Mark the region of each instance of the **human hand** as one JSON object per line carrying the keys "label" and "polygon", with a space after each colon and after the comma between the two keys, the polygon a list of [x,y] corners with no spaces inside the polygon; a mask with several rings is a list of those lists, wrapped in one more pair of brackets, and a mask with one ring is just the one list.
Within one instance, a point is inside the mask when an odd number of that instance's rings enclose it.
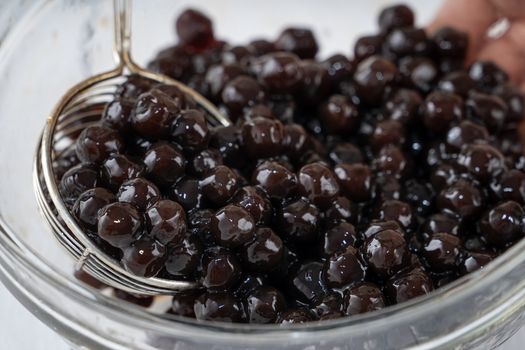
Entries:
{"label": "human hand", "polygon": [[[454,27],[468,33],[470,42],[467,58],[467,65],[475,60],[492,60],[504,69],[513,81],[525,91],[525,1],[521,0],[446,0],[433,22],[429,26],[427,30],[431,33],[444,26]],[[510,26],[502,36],[495,38],[488,37],[487,32],[490,27],[503,18],[508,19]]]}

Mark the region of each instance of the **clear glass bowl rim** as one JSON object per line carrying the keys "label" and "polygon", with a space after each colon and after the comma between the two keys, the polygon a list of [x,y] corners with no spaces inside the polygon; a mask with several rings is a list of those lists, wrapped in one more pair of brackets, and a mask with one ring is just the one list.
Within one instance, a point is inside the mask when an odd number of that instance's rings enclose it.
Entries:
{"label": "clear glass bowl rim", "polygon": [[[4,263],[2,255],[15,261],[32,273],[44,277],[52,288],[59,290],[73,300],[101,313],[110,316],[134,328],[175,337],[182,334],[186,337],[193,334],[197,337],[213,339],[227,335],[229,341],[242,343],[247,341],[264,343],[270,333],[272,338],[279,337],[287,339],[294,333],[317,339],[320,335],[327,336],[327,332],[340,332],[349,334],[360,329],[374,329],[385,324],[393,324],[407,318],[428,317],[434,310],[444,307],[444,303],[451,304],[460,302],[471,291],[484,288],[491,283],[497,282],[498,278],[514,268],[525,260],[525,239],[519,242],[484,268],[461,278],[424,296],[374,312],[333,320],[290,326],[237,324],[217,322],[205,322],[179,317],[164,317],[153,314],[140,307],[104,295],[92,288],[79,283],[70,276],[60,272],[47,265],[45,261],[29,247],[20,241],[0,214],[0,262]],[[418,344],[423,348],[433,348],[437,345],[442,346],[462,339],[476,328],[477,332],[496,323],[509,307],[519,302],[525,305],[525,290],[523,295],[517,295],[498,308],[492,311],[490,317],[485,317],[475,325],[467,325],[441,338],[429,339],[428,343]]]}

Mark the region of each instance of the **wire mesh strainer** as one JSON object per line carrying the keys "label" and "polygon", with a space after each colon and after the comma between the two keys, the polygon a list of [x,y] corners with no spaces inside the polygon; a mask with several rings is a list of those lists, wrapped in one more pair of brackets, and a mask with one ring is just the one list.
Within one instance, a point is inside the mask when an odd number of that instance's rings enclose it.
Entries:
{"label": "wire mesh strainer", "polygon": [[99,121],[105,105],[113,98],[118,85],[124,82],[127,75],[134,74],[159,83],[174,85],[193,98],[198,105],[206,112],[207,122],[213,126],[230,124],[229,120],[220,113],[214,105],[194,90],[179,82],[165,76],[147,71],[133,62],[130,55],[131,33],[131,0],[114,0],[115,41],[114,45],[116,68],[110,71],[89,78],[72,87],[57,104],[53,112],[48,118],[36,152],[33,178],[37,201],[44,219],[49,225],[55,237],[77,261],[77,269],[81,268],[108,285],[128,292],[147,295],[170,294],[176,291],[199,288],[198,283],[157,278],[146,278],[137,276],[125,270],[119,263],[105,253],[90,240],[67,209],[59,193],[53,169],[53,162],[71,148],[76,134],[86,127]]}

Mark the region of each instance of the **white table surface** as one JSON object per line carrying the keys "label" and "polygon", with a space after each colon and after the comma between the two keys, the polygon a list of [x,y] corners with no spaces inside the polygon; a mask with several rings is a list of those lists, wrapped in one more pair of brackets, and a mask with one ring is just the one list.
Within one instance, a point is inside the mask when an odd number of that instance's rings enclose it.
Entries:
{"label": "white table surface", "polygon": [[[4,286],[0,282],[0,350],[69,350],[70,348],[62,339],[49,328],[41,322],[27,310],[8,292]],[[504,344],[497,350],[522,350],[525,339],[525,327],[522,330]]]}

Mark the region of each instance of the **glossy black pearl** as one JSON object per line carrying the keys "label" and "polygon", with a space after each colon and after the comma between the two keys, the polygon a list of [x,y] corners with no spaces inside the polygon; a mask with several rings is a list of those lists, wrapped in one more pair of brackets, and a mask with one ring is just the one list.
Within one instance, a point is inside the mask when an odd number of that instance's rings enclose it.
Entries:
{"label": "glossy black pearl", "polygon": [[343,297],[343,310],[346,315],[354,315],[372,311],[379,310],[385,307],[385,298],[380,288],[375,284],[367,282],[363,282],[351,287],[351,288],[345,290]]}
{"label": "glossy black pearl", "polygon": [[313,320],[313,317],[310,311],[306,309],[296,308],[298,309],[292,308],[293,309],[288,309],[281,313],[277,322],[283,325],[296,324],[300,324],[308,322]]}
{"label": "glossy black pearl", "polygon": [[264,92],[259,84],[255,79],[248,76],[240,76],[227,83],[222,91],[222,100],[225,106],[231,111],[235,113],[239,113],[245,108],[250,107],[263,100],[264,96]]}
{"label": "glossy black pearl", "polygon": [[525,173],[519,170],[512,169],[502,175],[500,181],[499,179],[497,194],[499,198],[506,200],[510,200],[515,201],[521,204],[525,203]]}
{"label": "glossy black pearl", "polygon": [[[161,73],[176,79],[183,79],[187,80],[194,72],[192,61],[192,50],[185,46],[177,44],[160,51],[152,61],[148,65],[148,69],[149,69],[155,72]],[[150,89],[145,90],[140,93],[145,92]]]}
{"label": "glossy black pearl", "polygon": [[404,57],[399,63],[399,71],[401,80],[408,86],[419,90],[426,93],[430,91],[434,87],[439,75],[439,69],[432,60],[424,57]]}
{"label": "glossy black pearl", "polygon": [[359,259],[357,250],[352,247],[347,247],[344,251],[333,254],[325,261],[323,272],[323,277],[324,275],[326,285],[331,288],[341,288],[352,283],[361,282],[365,274],[365,269]]}
{"label": "glossy black pearl", "polygon": [[469,115],[473,120],[480,121],[485,124],[487,128],[493,132],[501,131],[505,124],[508,111],[508,107],[502,99],[497,96],[488,94],[478,93],[472,93],[466,101],[466,105]]}
{"label": "glossy black pearl", "polygon": [[450,186],[444,188],[438,196],[436,201],[438,209],[447,211],[458,215],[463,218],[468,219],[473,217],[480,213],[481,210],[484,203],[483,197],[478,188],[477,188],[468,181],[460,179]]}
{"label": "glossy black pearl", "polygon": [[334,87],[339,83],[344,80],[350,78],[354,70],[354,66],[352,62],[345,56],[341,54],[335,54],[324,60],[321,64],[325,69],[331,86]]}
{"label": "glossy black pearl", "polygon": [[242,208],[234,205],[228,205],[216,212],[211,221],[211,232],[218,243],[225,246],[232,247],[236,247],[248,242],[254,238],[255,232],[255,224],[254,220],[248,212]]}
{"label": "glossy black pearl", "polygon": [[238,285],[235,289],[234,293],[240,298],[244,298],[257,289],[269,283],[268,279],[264,275],[256,274],[249,274],[242,278]]}
{"label": "glossy black pearl", "polygon": [[330,150],[329,155],[330,160],[335,164],[345,163],[352,164],[359,163],[363,163],[364,157],[360,149],[352,143],[348,143],[342,142],[343,143],[338,143]]}
{"label": "glossy black pearl", "polygon": [[433,289],[432,279],[420,268],[416,268],[409,271],[395,276],[386,283],[385,290],[385,294],[388,300],[392,303],[399,303],[430,293]]}
{"label": "glossy black pearl", "polygon": [[385,146],[390,144],[397,145],[402,145],[406,142],[405,129],[401,123],[397,121],[393,120],[386,120],[378,123],[376,125],[371,136],[370,144],[375,151],[378,151]]}
{"label": "glossy black pearl", "polygon": [[186,230],[186,216],[183,208],[176,202],[169,200],[160,200],[148,208],[145,214],[146,220],[146,226],[148,231],[148,235],[165,245],[171,244],[175,245],[181,243],[185,236]]}
{"label": "glossy black pearl", "polygon": [[298,268],[298,269],[293,275],[290,281],[291,292],[300,300],[304,302],[309,302],[322,295],[326,289],[322,275],[323,268],[323,264],[319,262],[307,262]]}
{"label": "glossy black pearl", "polygon": [[400,147],[390,144],[389,144],[380,149],[380,150],[375,158],[373,159],[372,164],[372,168],[383,175],[391,175],[399,179],[405,176],[409,173],[411,165],[409,162],[409,159]]}
{"label": "glossy black pearl", "polygon": [[115,95],[119,98],[125,100],[132,99],[136,99],[140,95],[145,92],[149,91],[156,83],[151,80],[147,79],[141,76],[132,74],[127,77],[126,81],[118,86]]}
{"label": "glossy black pearl", "polygon": [[305,196],[310,199],[313,203],[319,207],[324,208],[328,207],[339,192],[339,185],[336,177],[331,169],[321,163],[312,163],[302,167],[297,174],[300,189]]}
{"label": "glossy black pearl", "polygon": [[353,132],[360,122],[359,112],[356,105],[348,98],[342,95],[333,95],[320,107],[320,118],[325,128],[328,133],[345,135]]}
{"label": "glossy black pearl", "polygon": [[119,132],[126,134],[131,130],[131,115],[133,108],[133,104],[131,100],[125,99],[116,99],[107,104],[105,108],[101,118],[103,125],[108,127]]}
{"label": "glossy black pearl", "polygon": [[428,51],[428,43],[426,34],[424,29],[409,27],[405,27],[403,28],[398,28],[393,30],[386,36],[384,46],[388,53],[390,53],[399,58],[404,57],[409,55],[416,56],[424,54]]}
{"label": "glossy black pearl", "polygon": [[339,252],[343,252],[347,248],[356,245],[358,237],[355,227],[351,224],[347,222],[342,222],[326,230],[322,235],[320,241],[320,251],[321,255],[327,257],[335,254]]}
{"label": "glossy black pearl", "polygon": [[292,157],[299,157],[303,155],[306,150],[309,146],[309,135],[302,125],[295,123],[292,123],[284,125],[284,130],[283,149],[286,154]]}
{"label": "glossy black pearl", "polygon": [[252,68],[260,83],[267,87],[270,92],[280,94],[293,92],[299,85],[303,74],[299,64],[299,59],[294,53],[279,52],[262,56],[255,61]]}
{"label": "glossy black pearl", "polygon": [[284,206],[277,215],[277,221],[279,229],[279,232],[285,235],[290,239],[299,242],[309,242],[315,240],[317,237],[317,231],[320,219],[320,214],[318,208],[312,204],[305,198],[301,198]]}
{"label": "glossy black pearl", "polygon": [[251,56],[251,50],[246,46],[239,46],[241,45],[229,46],[229,45],[222,50],[221,57],[222,63],[226,64],[237,63],[243,65],[248,64]]}
{"label": "glossy black pearl", "polygon": [[248,322],[262,324],[269,323],[273,323],[277,320],[279,313],[283,311],[286,307],[286,302],[284,297],[280,291],[272,287],[264,286],[256,289],[246,297],[247,314]]}
{"label": "glossy black pearl", "polygon": [[267,161],[258,166],[253,173],[252,178],[252,183],[261,186],[271,198],[280,199],[287,197],[291,192],[295,191],[297,184],[297,176],[279,163]]}
{"label": "glossy black pearl", "polygon": [[160,191],[155,184],[143,178],[137,178],[126,181],[122,184],[117,194],[117,198],[119,202],[127,203],[131,204],[140,210],[144,211],[160,199],[161,195]]}
{"label": "glossy black pearl", "polygon": [[228,83],[236,78],[244,75],[245,71],[243,67],[238,64],[220,64],[214,65],[208,68],[204,79],[205,85],[208,93],[214,101],[220,101],[223,92],[225,87]]}
{"label": "glossy black pearl", "polygon": [[200,110],[184,110],[173,122],[171,133],[172,138],[187,151],[196,151],[201,150],[207,147],[210,140],[210,134],[204,114]]}
{"label": "glossy black pearl", "polygon": [[461,261],[458,266],[459,274],[464,275],[473,272],[486,266],[494,258],[491,254],[487,253],[473,252],[465,252],[464,256],[462,257]]}
{"label": "glossy black pearl", "polygon": [[467,120],[465,120],[458,125],[450,128],[447,134],[447,144],[452,147],[456,150],[460,150],[463,145],[474,143],[477,141],[488,141],[489,137],[489,133],[485,127]]}
{"label": "glossy black pearl", "polygon": [[374,196],[381,201],[394,200],[401,200],[402,186],[400,182],[400,175],[395,172],[393,174],[389,171],[385,173],[381,171],[375,179],[375,192]]}
{"label": "glossy black pearl", "polygon": [[131,116],[131,123],[133,130],[141,136],[155,138],[169,138],[171,125],[180,112],[180,108],[175,101],[171,97],[159,90],[151,90],[153,91],[142,94],[136,101],[134,110]]}
{"label": "glossy black pearl", "polygon": [[438,83],[438,89],[444,91],[456,94],[464,98],[468,97],[471,92],[475,90],[475,83],[470,77],[467,72],[463,71],[454,71],[442,77]]}
{"label": "glossy black pearl", "polygon": [[385,103],[386,115],[388,119],[400,122],[402,125],[406,125],[413,121],[418,115],[418,111],[420,106],[423,102],[422,96],[415,90],[401,88],[397,90]]}
{"label": "glossy black pearl", "polygon": [[368,269],[377,276],[381,278],[385,278],[391,276],[398,271],[407,266],[410,260],[410,253],[406,242],[402,234],[398,232],[390,229],[377,232],[377,233],[366,240],[363,246],[363,257],[368,265]]}
{"label": "glossy black pearl", "polygon": [[316,56],[318,49],[318,45],[314,35],[310,29],[304,28],[290,27],[292,28],[287,28],[281,32],[275,43],[275,48],[279,51],[287,51],[295,54],[302,59],[311,59]]}
{"label": "glossy black pearl", "polygon": [[216,290],[226,290],[232,287],[239,281],[241,270],[241,268],[237,260],[233,254],[226,250],[218,249],[213,249],[206,253],[203,258],[203,278],[202,283],[207,289]]}
{"label": "glossy black pearl", "polygon": [[326,222],[334,225],[338,223],[345,221],[356,225],[359,220],[360,212],[359,208],[356,204],[351,202],[346,196],[340,196],[335,198],[329,207],[325,209],[324,213]]}
{"label": "glossy black pearl", "polygon": [[395,5],[384,8],[381,12],[378,17],[378,22],[381,32],[386,33],[396,28],[411,27],[414,25],[414,13],[408,6],[404,5]]}
{"label": "glossy black pearl", "polygon": [[453,184],[459,177],[458,171],[457,167],[447,163],[443,163],[436,166],[432,172],[430,176],[430,180],[434,190],[441,191],[445,187]]}
{"label": "glossy black pearl", "polygon": [[414,210],[418,215],[423,216],[427,216],[434,210],[434,205],[435,193],[430,185],[430,184],[412,179],[406,181],[403,187],[404,193],[403,197],[406,202],[411,205]]}
{"label": "glossy black pearl", "polygon": [[245,244],[244,246],[240,248],[240,255],[243,262],[250,270],[258,272],[268,272],[276,268],[282,261],[284,253],[284,244],[278,235],[271,228],[257,228],[254,235],[255,239],[252,241]]}
{"label": "glossy black pearl", "polygon": [[166,257],[165,268],[168,273],[175,276],[185,276],[192,275],[197,269],[202,256],[202,246],[198,239],[194,236],[187,236],[180,243],[171,247]]}
{"label": "glossy black pearl", "polygon": [[508,76],[498,65],[491,61],[476,61],[470,66],[469,71],[470,76],[480,87],[485,88],[493,88],[497,86],[506,82],[509,78]]}
{"label": "glossy black pearl", "polygon": [[428,218],[423,225],[421,231],[428,236],[431,236],[438,233],[447,233],[452,235],[459,236],[463,233],[463,228],[459,219],[452,215],[444,213],[438,213],[430,216]]}
{"label": "glossy black pearl", "polygon": [[123,250],[123,256],[121,260],[122,265],[130,272],[141,277],[152,277],[157,275],[163,267],[165,259],[166,250],[165,246],[154,240],[143,238],[134,242],[128,247]]}
{"label": "glossy black pearl", "polygon": [[109,128],[95,125],[85,128],[78,137],[75,144],[77,157],[81,162],[88,163],[101,163],[111,154],[118,154],[124,149],[124,142],[118,132]]}
{"label": "glossy black pearl", "polygon": [[395,79],[397,72],[396,66],[390,61],[380,56],[372,56],[360,62],[354,75],[355,87],[360,98],[368,105],[379,105],[383,98],[386,89]]}
{"label": "glossy black pearl", "polygon": [[64,201],[68,204],[73,204],[80,194],[88,190],[96,187],[98,183],[98,174],[96,170],[93,166],[80,164],[71,168],[63,175],[59,184],[59,191]]}
{"label": "glossy black pearl", "polygon": [[178,16],[176,23],[176,31],[178,37],[182,44],[198,48],[203,48],[209,45],[211,41],[213,41],[214,36],[213,31],[213,25],[210,19],[202,13],[193,9],[188,9]]}
{"label": "glossy black pearl", "polygon": [[129,140],[127,142],[127,147],[128,155],[132,157],[143,157],[147,151],[151,148],[154,143],[149,139],[139,136],[129,136]]}
{"label": "glossy black pearl", "polygon": [[362,36],[358,38],[354,46],[354,57],[357,62],[361,61],[367,58],[372,56],[381,54],[382,48],[384,41],[384,35],[368,35],[366,36]]}
{"label": "glossy black pearl", "polygon": [[295,96],[298,105],[316,107],[318,103],[326,98],[330,93],[334,83],[330,79],[327,68],[321,63],[314,60],[304,60],[299,63],[302,71],[302,78]]}
{"label": "glossy black pearl", "polygon": [[276,49],[274,43],[267,40],[258,38],[253,40],[249,42],[248,48],[250,51],[255,57],[259,57],[273,52],[277,50]]}
{"label": "glossy black pearl", "polygon": [[170,198],[179,203],[184,209],[188,211],[196,208],[198,209],[202,206],[203,197],[201,189],[198,180],[190,178],[183,178],[174,185],[170,190]]}
{"label": "glossy black pearl", "polygon": [[484,215],[479,223],[479,232],[489,244],[494,245],[499,247],[503,247],[507,244],[524,236],[525,232],[525,211],[521,205],[513,201],[506,201],[496,206],[490,210]]}
{"label": "glossy black pearl", "polygon": [[387,200],[382,203],[378,213],[378,217],[380,220],[387,221],[393,220],[398,222],[405,230],[413,228],[416,222],[416,218],[411,206],[407,203],[402,201],[396,200]]}
{"label": "glossy black pearl", "polygon": [[311,311],[321,320],[333,319],[343,316],[342,309],[342,297],[340,293],[336,292],[331,292],[329,291],[318,297],[314,299],[310,306]]}
{"label": "glossy black pearl", "polygon": [[458,157],[458,164],[463,166],[477,179],[481,182],[486,183],[503,173],[506,169],[504,158],[502,154],[495,148],[487,144],[472,144],[464,146]]}
{"label": "glossy black pearl", "polygon": [[285,138],[283,124],[279,121],[261,117],[257,117],[244,123],[242,130],[242,139],[244,148],[249,156],[253,158],[264,158],[276,156],[281,153],[284,136]]}
{"label": "glossy black pearl", "polygon": [[196,294],[192,292],[177,292],[173,297],[171,309],[167,312],[174,315],[187,317],[191,318],[195,318],[194,306]]}
{"label": "glossy black pearl", "polygon": [[206,292],[195,300],[194,308],[194,312],[197,320],[217,321],[228,322],[242,322],[244,319],[242,306],[239,300],[229,293],[221,292]]}
{"label": "glossy black pearl", "polygon": [[237,192],[231,201],[231,203],[243,208],[249,212],[255,221],[256,223],[267,224],[270,222],[272,213],[272,206],[266,194],[258,187],[246,186],[237,191]]}
{"label": "glossy black pearl", "polygon": [[112,155],[107,158],[102,165],[100,172],[103,181],[106,186],[111,189],[117,191],[124,181],[139,177],[144,176],[144,167],[141,165],[129,159],[128,156],[116,154],[117,155]]}
{"label": "glossy black pearl", "polygon": [[202,192],[206,199],[215,205],[218,206],[225,204],[235,193],[239,186],[239,179],[237,174],[230,168],[224,165],[220,165],[212,169],[211,169],[199,183],[200,187],[202,188]]}
{"label": "glossy black pearl", "polygon": [[463,117],[463,100],[457,95],[446,92],[436,91],[428,95],[423,104],[421,113],[422,113],[424,123],[429,130],[436,132],[442,132],[447,131],[450,125],[454,122],[460,121]]}
{"label": "glossy black pearl", "polygon": [[266,104],[259,103],[251,107],[244,110],[244,119],[247,120],[253,119],[257,117],[261,117],[269,119],[275,119],[277,118],[272,108]]}
{"label": "glossy black pearl", "polygon": [[154,90],[168,95],[181,110],[185,109],[194,108],[196,107],[196,103],[191,96],[188,95],[184,92],[178,87],[173,85],[163,84],[158,84],[151,90]]}
{"label": "glossy black pearl", "polygon": [[142,233],[143,221],[143,217],[135,207],[128,203],[111,203],[100,210],[98,214],[98,235],[105,241],[117,248],[124,248],[129,247],[134,240]]}
{"label": "glossy black pearl", "polygon": [[426,261],[433,271],[439,272],[454,271],[461,251],[461,240],[455,235],[448,233],[434,233],[429,239],[427,243],[423,246],[422,254]]}
{"label": "glossy black pearl", "polygon": [[347,197],[353,201],[360,202],[366,201],[371,198],[373,182],[372,181],[372,173],[370,169],[367,165],[358,163],[352,164],[343,163],[335,166],[334,172],[340,184],[342,192],[346,194]]}
{"label": "glossy black pearl", "polygon": [[211,148],[203,150],[194,156],[194,158],[188,162],[189,171],[195,176],[202,177],[206,175],[210,171],[218,166],[223,165],[223,159],[221,155],[217,150]]}
{"label": "glossy black pearl", "polygon": [[493,93],[500,97],[506,104],[508,106],[507,121],[512,122],[518,122],[522,120],[525,114],[525,98],[521,91],[518,87],[511,83],[507,83],[498,86],[494,89]]}
{"label": "glossy black pearl", "polygon": [[53,163],[53,167],[54,175],[55,179],[61,179],[64,174],[71,168],[79,164],[80,162],[76,154],[74,147],[72,147],[66,150],[55,159]]}
{"label": "glossy black pearl", "polygon": [[464,59],[466,55],[468,47],[469,42],[467,33],[458,30],[450,27],[444,27],[436,31],[432,36],[432,40],[436,45],[438,53],[442,57],[451,57],[460,59]]}
{"label": "glossy black pearl", "polygon": [[97,187],[84,192],[79,196],[75,202],[72,210],[74,215],[82,224],[91,229],[96,229],[98,218],[98,211],[105,206],[116,201],[115,195],[104,188]]}
{"label": "glossy black pearl", "polygon": [[397,231],[398,232],[403,233],[404,231],[399,222],[391,220],[385,221],[373,220],[368,227],[362,234],[362,238],[367,239],[382,231],[389,230]]}
{"label": "glossy black pearl", "polygon": [[167,186],[176,182],[185,172],[186,161],[182,153],[173,146],[167,143],[158,143],[151,146],[144,156],[144,162],[147,176],[153,180],[158,186]]}

